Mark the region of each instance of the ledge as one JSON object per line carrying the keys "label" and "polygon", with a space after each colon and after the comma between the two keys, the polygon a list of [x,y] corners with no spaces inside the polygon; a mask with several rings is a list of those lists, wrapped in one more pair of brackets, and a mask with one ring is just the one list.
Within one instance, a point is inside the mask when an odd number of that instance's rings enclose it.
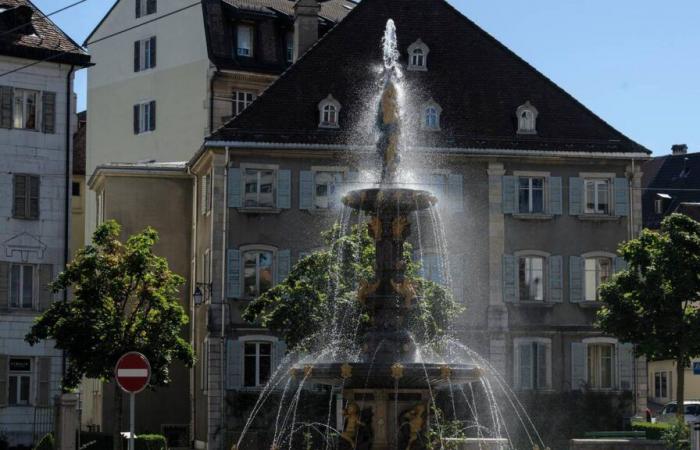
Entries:
{"label": "ledge", "polygon": [[279,214],[282,210],[279,208],[253,208],[247,207],[249,208],[236,208],[237,211],[242,214]]}
{"label": "ledge", "polygon": [[550,308],[559,303],[555,303],[543,301],[539,302],[540,301],[530,301],[524,302],[517,301],[509,304],[515,306],[525,308]]}
{"label": "ledge", "polygon": [[579,306],[583,308],[591,308],[593,309],[598,308],[603,306],[603,303],[599,301],[583,301],[578,303]]}
{"label": "ledge", "polygon": [[586,221],[598,221],[602,222],[609,221],[618,221],[622,216],[601,215],[589,214],[581,214],[577,216],[579,220]]}
{"label": "ledge", "polygon": [[511,215],[514,219],[523,220],[532,220],[537,221],[552,220],[555,216],[552,214],[532,214],[516,213]]}

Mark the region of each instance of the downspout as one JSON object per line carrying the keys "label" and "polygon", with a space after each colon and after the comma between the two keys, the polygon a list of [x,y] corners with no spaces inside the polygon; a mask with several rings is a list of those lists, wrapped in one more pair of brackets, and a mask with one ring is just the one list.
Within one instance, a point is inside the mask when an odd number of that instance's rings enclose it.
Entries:
{"label": "downspout", "polygon": [[[67,267],[69,259],[69,248],[71,204],[71,186],[72,148],[71,144],[72,140],[71,129],[72,97],[72,80],[75,68],[72,64],[66,79],[66,114],[65,137],[65,149],[66,153],[65,162],[65,173],[64,232],[64,242],[63,271]],[[65,377],[67,368],[66,354],[64,350],[62,353],[62,376]],[[62,293],[64,302],[68,302],[68,292],[65,288]]]}
{"label": "downspout", "polygon": [[[191,283],[189,287],[190,293],[190,344],[193,350],[196,348],[196,324],[197,320],[196,313],[196,307],[192,293],[196,287],[196,260],[197,238],[197,229],[198,193],[197,177],[193,174],[190,166],[188,164],[186,173],[192,177],[192,207],[191,244],[190,277]],[[192,449],[196,438],[196,373],[197,367],[196,364],[190,369],[190,438]]]}
{"label": "downspout", "polygon": [[[227,245],[228,201],[227,197],[228,191],[228,174],[230,159],[229,148],[225,147],[224,187],[223,192],[223,206],[222,245],[222,255],[224,255],[222,259],[221,281],[222,307],[221,333],[220,337],[221,341],[221,350],[222,360],[220,364],[221,406],[220,416],[222,421],[222,432],[225,421],[225,403],[226,381],[225,377],[226,340],[225,334],[226,320],[226,295],[225,291],[226,269],[227,260],[226,255]],[[222,438],[222,443],[221,448],[224,449],[224,439]]]}
{"label": "downspout", "polygon": [[214,69],[210,77],[209,96],[209,132],[210,134],[214,132],[214,100],[215,102],[214,87],[215,80],[220,72],[217,66],[214,66]]}

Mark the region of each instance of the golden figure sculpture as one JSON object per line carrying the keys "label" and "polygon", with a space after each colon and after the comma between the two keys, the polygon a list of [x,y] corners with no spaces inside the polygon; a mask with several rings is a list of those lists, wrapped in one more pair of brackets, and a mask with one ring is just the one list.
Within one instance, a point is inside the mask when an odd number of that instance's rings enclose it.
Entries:
{"label": "golden figure sculpture", "polygon": [[354,401],[348,404],[343,413],[343,417],[345,418],[345,429],[341,435],[341,438],[348,442],[351,446],[351,448],[355,448],[355,440],[360,427],[365,425],[361,420],[359,407]]}
{"label": "golden figure sculpture", "polygon": [[378,217],[374,216],[368,223],[368,229],[370,234],[374,239],[376,241],[380,241],[382,234],[382,222]]}
{"label": "golden figure sculpture", "polygon": [[396,380],[398,380],[402,378],[404,373],[404,367],[402,364],[398,363],[394,363],[391,367],[391,376]]}
{"label": "golden figure sculpture", "polygon": [[346,362],[341,367],[341,378],[346,379],[351,378],[352,376],[352,366]]}
{"label": "golden figure sculpture", "polygon": [[378,281],[371,283],[365,280],[361,280],[357,295],[358,301],[365,306],[367,297],[375,293],[381,283]]}
{"label": "golden figure sculpture", "polygon": [[408,219],[404,216],[400,216],[395,218],[392,224],[392,235],[394,240],[399,241],[403,240],[405,233],[409,224]]}
{"label": "golden figure sculpture", "polygon": [[422,430],[425,422],[423,416],[425,412],[425,405],[419,404],[404,414],[404,418],[406,419],[409,426],[410,432],[408,444],[405,450],[411,450],[412,445],[418,440],[419,434]]}
{"label": "golden figure sculpture", "polygon": [[450,378],[452,374],[452,370],[449,366],[445,365],[444,365],[440,367],[440,369],[441,377],[444,379],[450,379]]}
{"label": "golden figure sculpture", "polygon": [[404,304],[406,308],[410,308],[417,297],[417,294],[412,282],[405,278],[402,282],[396,282],[393,280],[391,280],[391,284],[393,288],[404,300]]}

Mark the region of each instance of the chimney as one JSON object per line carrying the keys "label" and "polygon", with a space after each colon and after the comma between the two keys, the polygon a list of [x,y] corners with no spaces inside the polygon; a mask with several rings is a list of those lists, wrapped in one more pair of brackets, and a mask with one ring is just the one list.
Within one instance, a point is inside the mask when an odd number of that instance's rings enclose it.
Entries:
{"label": "chimney", "polygon": [[318,31],[319,21],[318,14],[320,10],[320,5],[317,0],[298,0],[294,6],[294,31],[293,54],[293,60],[296,62],[318,39]]}
{"label": "chimney", "polygon": [[688,150],[688,146],[685,144],[677,144],[672,146],[672,155],[686,155]]}

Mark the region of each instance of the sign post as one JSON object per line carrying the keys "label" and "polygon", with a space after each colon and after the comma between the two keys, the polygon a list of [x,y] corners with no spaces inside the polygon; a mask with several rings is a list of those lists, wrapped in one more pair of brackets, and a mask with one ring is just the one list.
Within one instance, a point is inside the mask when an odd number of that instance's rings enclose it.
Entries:
{"label": "sign post", "polygon": [[128,446],[128,450],[134,450],[135,446],[135,394],[144,390],[150,381],[151,370],[150,365],[147,359],[143,354],[136,352],[130,352],[123,355],[117,363],[115,370],[115,379],[119,387],[124,391],[129,394],[130,400],[130,422]]}

